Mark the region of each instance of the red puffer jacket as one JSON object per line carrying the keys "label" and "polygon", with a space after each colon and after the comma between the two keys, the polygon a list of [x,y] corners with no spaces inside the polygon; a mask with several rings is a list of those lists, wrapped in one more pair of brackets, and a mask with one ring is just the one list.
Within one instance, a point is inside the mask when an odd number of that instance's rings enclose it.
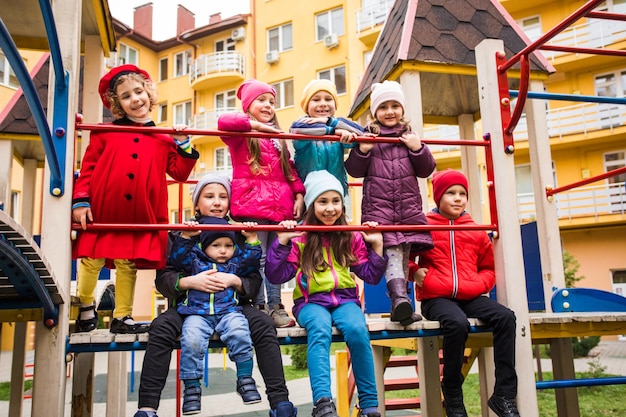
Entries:
{"label": "red puffer jacket", "polygon": [[[435,247],[431,251],[422,252],[418,264],[411,262],[409,276],[413,277],[418,268],[428,268],[422,287],[416,286],[416,298],[422,300],[442,297],[463,300],[470,300],[490,291],[495,284],[494,258],[492,244],[486,232],[479,230],[444,230],[431,232]],[[430,225],[459,225],[476,224],[467,212],[454,220],[450,220],[435,211],[427,213],[427,220]]]}

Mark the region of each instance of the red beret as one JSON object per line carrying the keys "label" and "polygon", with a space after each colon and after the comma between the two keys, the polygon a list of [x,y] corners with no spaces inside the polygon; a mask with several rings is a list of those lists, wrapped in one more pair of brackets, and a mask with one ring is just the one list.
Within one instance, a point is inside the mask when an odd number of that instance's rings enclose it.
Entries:
{"label": "red beret", "polygon": [[117,79],[122,75],[130,73],[136,73],[141,75],[148,80],[152,80],[146,71],[141,69],[134,65],[130,64],[126,64],[119,66],[113,68],[106,74],[102,77],[99,83],[98,91],[100,95],[101,99],[103,103],[106,108],[110,108],[110,105],[106,97],[106,93],[108,90],[112,90]]}
{"label": "red beret", "polygon": [[443,195],[447,189],[454,185],[460,185],[464,187],[467,192],[468,190],[468,181],[466,177],[462,172],[450,169],[445,169],[447,170],[437,172],[433,175],[432,184],[434,201],[438,207],[439,203]]}

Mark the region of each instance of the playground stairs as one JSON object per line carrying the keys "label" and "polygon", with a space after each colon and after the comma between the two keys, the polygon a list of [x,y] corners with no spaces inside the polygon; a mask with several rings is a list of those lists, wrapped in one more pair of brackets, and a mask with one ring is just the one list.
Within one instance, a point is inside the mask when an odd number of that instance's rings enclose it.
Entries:
{"label": "playground stairs", "polygon": [[[385,381],[384,379],[385,392],[419,389],[420,383],[418,373],[419,367],[417,355],[399,355],[397,356],[390,356],[386,363],[385,371],[392,369],[397,369],[399,371],[389,372],[395,375],[392,377],[387,377],[388,372],[385,373]],[[396,398],[385,398],[385,409],[388,411],[421,409],[421,400],[419,395],[414,397]],[[466,349],[463,372],[466,376],[472,364],[477,355],[477,349]],[[439,368],[441,379],[443,368],[443,355],[440,349],[439,354],[440,367]]]}

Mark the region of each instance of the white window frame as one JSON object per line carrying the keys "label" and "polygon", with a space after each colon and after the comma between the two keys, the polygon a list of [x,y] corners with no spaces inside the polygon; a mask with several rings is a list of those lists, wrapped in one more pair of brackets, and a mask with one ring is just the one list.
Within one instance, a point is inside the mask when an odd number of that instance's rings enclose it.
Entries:
{"label": "white window frame", "polygon": [[189,125],[192,117],[191,102],[190,100],[181,103],[175,104],[173,108],[173,114],[174,124],[184,124]]}
{"label": "white window frame", "polygon": [[215,148],[214,153],[214,167],[215,171],[232,171],[232,163],[230,153],[228,147],[218,147],[220,148]]}
{"label": "white window frame", "polygon": [[[344,65],[318,71],[317,78],[320,79],[326,79],[331,81],[336,86],[338,95],[347,93],[347,81],[346,66]],[[343,72],[343,87],[337,84],[337,78],[340,78],[336,75],[341,69]]]}
{"label": "white window frame", "polygon": [[236,90],[233,89],[215,94],[214,99],[214,107],[216,116],[219,116],[222,112],[227,111],[236,107]]}
{"label": "white window frame", "polygon": [[[190,208],[186,208],[184,209],[183,210],[183,221],[190,220],[193,218],[194,214]],[[171,224],[175,224],[179,223],[178,218],[178,216],[179,210],[177,209],[171,211]]]}
{"label": "white window frame", "polygon": [[[603,164],[604,172],[606,172],[626,166],[626,149],[616,150],[617,151],[605,152],[603,155]],[[607,184],[613,184],[622,182],[626,182],[626,174],[621,174],[617,176],[611,177],[606,179]],[[618,155],[621,154],[621,160],[619,157],[616,159],[607,160],[608,157],[612,155]]]}
{"label": "white window frame", "polygon": [[289,79],[278,82],[271,84],[275,89],[277,93],[276,98],[276,109],[282,109],[294,106],[294,79]]}
{"label": "white window frame", "polygon": [[192,57],[192,50],[190,49],[181,52],[174,55],[174,72],[173,77],[175,78],[188,75],[190,69]]}
{"label": "white window frame", "polygon": [[315,19],[316,41],[323,41],[325,36],[330,34],[343,35],[345,32],[345,28],[343,7],[333,9],[315,15]]}
{"label": "white window frame", "polygon": [[521,28],[531,41],[535,41],[540,38],[543,34],[541,20],[541,15],[534,15],[523,18],[516,21]]}
{"label": "white window frame", "polygon": [[159,103],[157,106],[157,113],[158,111],[157,118],[157,123],[162,123],[167,121],[167,109],[168,105],[166,101],[165,103]]}
{"label": "white window frame", "polygon": [[[8,60],[2,51],[0,51],[0,61],[2,61],[3,67],[3,73],[1,78],[0,76],[0,85],[2,85],[14,89],[19,89],[20,85],[16,75],[11,66]],[[11,80],[15,80],[12,84]]]}
{"label": "white window frame", "polygon": [[214,48],[215,52],[235,51],[236,49],[236,43],[233,39],[229,37],[228,39],[216,41],[215,44]]}
{"label": "white window frame", "polygon": [[[159,60],[159,75],[158,73],[159,79],[158,77],[159,81],[160,82],[168,80],[169,64],[169,59],[168,57],[164,57]],[[163,65],[164,61],[165,63],[165,68]],[[163,70],[165,70],[165,74],[163,74]]]}
{"label": "white window frame", "polygon": [[[127,45],[121,42],[120,42],[119,46],[119,50],[117,56],[117,65],[129,64],[138,65],[139,56],[139,52],[138,50]],[[130,54],[134,55],[134,60],[132,55]]]}
{"label": "white window frame", "polygon": [[267,51],[277,50],[281,52],[293,49],[293,27],[291,22],[267,30]]}

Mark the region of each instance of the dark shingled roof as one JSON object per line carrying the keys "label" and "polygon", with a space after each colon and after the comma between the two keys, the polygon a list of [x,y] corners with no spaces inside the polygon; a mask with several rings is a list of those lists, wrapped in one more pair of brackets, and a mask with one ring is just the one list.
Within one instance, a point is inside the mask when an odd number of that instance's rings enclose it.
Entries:
{"label": "dark shingled roof", "polygon": [[[396,0],[390,11],[375,47],[373,54],[356,94],[350,113],[352,117],[358,108],[362,107],[368,99],[371,85],[386,79],[393,73],[395,78],[398,74],[398,68],[405,62],[439,64],[446,69],[442,73],[420,72],[423,98],[423,111],[425,116],[457,116],[461,114],[472,114],[479,111],[476,76],[460,75],[459,71],[450,70],[450,65],[475,67],[475,48],[483,39],[501,39],[504,43],[507,58],[511,58],[528,45],[525,35],[497,0]],[[551,65],[537,53],[530,56],[531,71],[547,73],[555,71]],[[518,64],[512,68],[520,68]]]}

